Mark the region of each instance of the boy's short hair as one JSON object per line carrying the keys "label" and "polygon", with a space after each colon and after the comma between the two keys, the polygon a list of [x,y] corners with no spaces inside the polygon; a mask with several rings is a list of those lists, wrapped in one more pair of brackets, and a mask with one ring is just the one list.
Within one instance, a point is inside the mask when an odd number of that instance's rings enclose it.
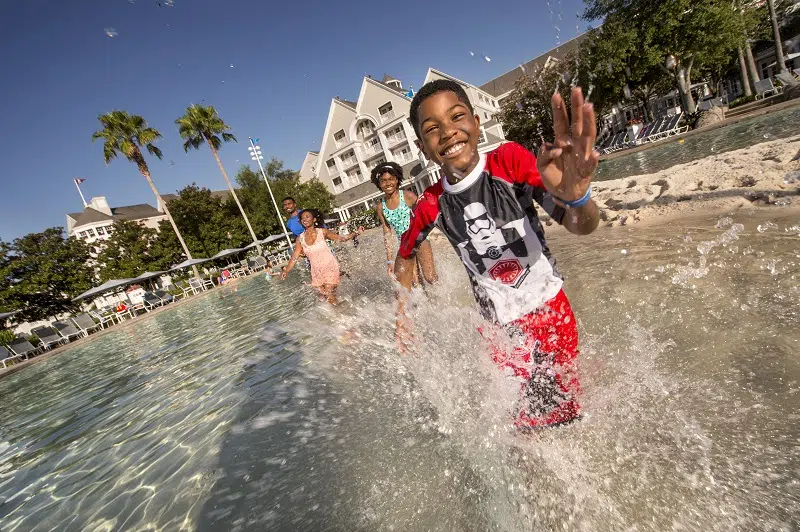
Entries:
{"label": "boy's short hair", "polygon": [[397,162],[385,162],[378,165],[372,169],[370,177],[375,186],[380,189],[380,185],[379,180],[381,175],[388,173],[398,179],[398,188],[402,183],[404,175],[402,168]]}
{"label": "boy's short hair", "polygon": [[466,105],[472,114],[474,114],[474,109],[464,88],[458,83],[448,79],[438,79],[424,85],[416,94],[413,98],[411,103],[409,120],[418,138],[422,139],[419,130],[418,116],[419,106],[428,98],[438,93],[448,91],[455,93],[459,101]]}
{"label": "boy's short hair", "polygon": [[282,199],[282,202],[284,202],[288,200],[292,201],[292,202],[296,203],[295,199],[294,198],[290,196],[287,196]]}

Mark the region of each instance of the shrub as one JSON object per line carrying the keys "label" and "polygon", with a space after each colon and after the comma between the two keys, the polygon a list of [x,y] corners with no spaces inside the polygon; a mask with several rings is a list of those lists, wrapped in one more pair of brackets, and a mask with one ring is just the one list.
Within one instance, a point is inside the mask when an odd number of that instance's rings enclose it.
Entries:
{"label": "shrub", "polygon": [[369,229],[377,227],[380,225],[375,209],[373,208],[359,214],[347,221],[347,227],[350,232],[354,231],[359,227],[364,227],[364,229]]}
{"label": "shrub", "polygon": [[15,340],[17,336],[10,330],[6,329],[2,329],[0,332],[0,344],[5,345]]}
{"label": "shrub", "polygon": [[732,109],[750,102],[755,101],[755,94],[750,96],[743,96],[736,99],[729,104],[729,109]]}

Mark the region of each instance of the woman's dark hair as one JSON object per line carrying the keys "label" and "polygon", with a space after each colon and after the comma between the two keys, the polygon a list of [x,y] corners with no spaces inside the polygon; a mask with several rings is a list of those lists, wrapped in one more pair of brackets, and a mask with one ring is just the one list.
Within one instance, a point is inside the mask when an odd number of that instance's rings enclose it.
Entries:
{"label": "woman's dark hair", "polygon": [[402,184],[403,178],[403,171],[400,165],[394,162],[385,162],[376,166],[371,172],[371,180],[379,190],[380,188],[379,178],[385,173],[388,173],[398,179],[398,188]]}
{"label": "woman's dark hair", "polygon": [[299,212],[298,217],[301,220],[303,213],[310,212],[314,217],[315,221],[314,226],[318,228],[323,227],[323,214],[317,209],[305,209]]}

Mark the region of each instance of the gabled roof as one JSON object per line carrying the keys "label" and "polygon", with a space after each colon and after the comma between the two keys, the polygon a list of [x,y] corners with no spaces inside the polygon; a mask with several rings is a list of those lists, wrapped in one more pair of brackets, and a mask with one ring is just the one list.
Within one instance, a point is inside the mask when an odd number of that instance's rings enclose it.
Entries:
{"label": "gabled roof", "polygon": [[389,74],[384,74],[383,78],[381,80],[382,83],[386,83],[390,81],[400,81],[399,79],[388,75]]}
{"label": "gabled roof", "polygon": [[340,99],[338,101],[343,104],[352,109],[352,110],[356,110],[356,106],[357,106],[356,102],[349,101]]}
{"label": "gabled roof", "polygon": [[87,206],[82,213],[70,213],[68,216],[74,220],[76,228],[81,226],[104,221],[114,221],[113,217]]}
{"label": "gabled roof", "polygon": [[139,220],[153,217],[162,216],[165,214],[148,204],[140,204],[136,205],[120,207],[111,209],[114,218],[124,220]]}
{"label": "gabled roof", "polygon": [[512,90],[518,79],[527,74],[529,75],[542,68],[545,64],[548,58],[552,57],[559,60],[568,54],[578,49],[588,36],[588,31],[564,43],[557,47],[542,54],[520,66],[505,73],[483,84],[479,88],[495,97],[498,97]]}

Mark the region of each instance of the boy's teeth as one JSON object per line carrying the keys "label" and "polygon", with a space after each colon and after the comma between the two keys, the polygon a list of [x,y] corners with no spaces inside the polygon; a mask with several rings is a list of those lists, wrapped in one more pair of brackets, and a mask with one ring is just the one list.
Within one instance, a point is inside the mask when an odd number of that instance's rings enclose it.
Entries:
{"label": "boy's teeth", "polygon": [[446,150],[445,155],[451,155],[454,153],[458,152],[463,147],[464,143],[457,143]]}

